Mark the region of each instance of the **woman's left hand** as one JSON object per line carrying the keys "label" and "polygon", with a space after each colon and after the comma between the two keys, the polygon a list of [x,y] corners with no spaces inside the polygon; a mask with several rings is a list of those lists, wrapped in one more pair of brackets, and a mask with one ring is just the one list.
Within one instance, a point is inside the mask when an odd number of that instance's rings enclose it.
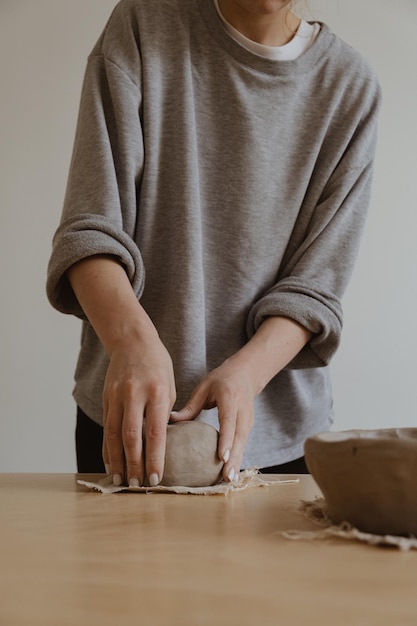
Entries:
{"label": "woman's left hand", "polygon": [[202,410],[217,407],[220,430],[218,453],[219,458],[224,462],[223,475],[224,479],[232,481],[238,477],[247,440],[254,421],[254,400],[256,393],[253,382],[249,375],[235,357],[231,357],[205,377],[195,389],[186,405],[180,411],[171,413],[171,422],[187,421],[196,418]]}
{"label": "woman's left hand", "polygon": [[186,406],[179,411],[171,413],[171,422],[191,420],[197,417],[202,410],[217,407],[220,429],[218,456],[224,462],[223,477],[227,480],[231,481],[238,477],[247,440],[254,421],[254,400],[272,378],[280,372],[306,344],[312,336],[311,332],[292,319],[278,316],[267,318],[247,344],[213,371],[208,374],[196,388]]}

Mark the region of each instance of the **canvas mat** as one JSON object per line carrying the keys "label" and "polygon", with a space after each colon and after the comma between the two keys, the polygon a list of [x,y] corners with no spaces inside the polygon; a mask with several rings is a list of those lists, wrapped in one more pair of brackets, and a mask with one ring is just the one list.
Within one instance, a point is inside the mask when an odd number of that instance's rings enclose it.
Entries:
{"label": "canvas mat", "polygon": [[123,486],[117,487],[112,484],[112,476],[107,476],[97,482],[90,482],[82,480],[76,481],[80,484],[99,491],[105,494],[112,494],[120,492],[157,493],[169,493],[203,495],[227,495],[230,493],[244,490],[248,488],[257,487],[262,487],[274,484],[289,483],[299,482],[299,479],[279,479],[275,478],[271,480],[259,472],[255,467],[241,472],[238,481],[230,482],[222,482],[213,486],[205,487],[186,487],[182,486],[168,487],[163,486],[151,487],[135,487]]}
{"label": "canvas mat", "polygon": [[304,531],[290,530],[282,533],[287,539],[300,540],[304,539],[308,540],[325,539],[336,537],[351,540],[358,540],[373,545],[379,545],[392,546],[402,550],[417,549],[417,538],[400,536],[386,535],[378,535],[362,532],[347,522],[336,525],[334,525],[327,515],[326,503],[324,498],[317,498],[313,501],[302,501],[300,509],[303,514],[310,520],[323,528],[321,530],[313,531]]}

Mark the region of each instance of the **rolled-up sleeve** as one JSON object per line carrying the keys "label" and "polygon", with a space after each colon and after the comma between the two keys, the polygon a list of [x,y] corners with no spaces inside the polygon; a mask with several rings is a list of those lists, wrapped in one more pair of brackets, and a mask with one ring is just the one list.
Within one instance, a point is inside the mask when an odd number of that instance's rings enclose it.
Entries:
{"label": "rolled-up sleeve", "polygon": [[61,223],[55,235],[48,268],[46,288],[48,299],[55,308],[62,312],[76,315],[84,319],[84,315],[66,277],[67,270],[76,262],[94,255],[110,255],[120,262],[125,269],[137,297],[141,295],[144,283],[144,267],[140,251],[135,241],[135,232],[137,220],[137,191],[140,184],[144,159],[143,138],[140,116],[141,98],[139,61],[137,59],[137,76],[121,68],[118,63],[106,57],[102,52],[106,32],[89,58],[83,84],[77,127]]}
{"label": "rolled-up sleeve", "polygon": [[145,273],[141,255],[134,241],[121,229],[110,220],[102,216],[87,214],[82,216],[70,218],[62,223],[55,235],[53,243],[53,250],[48,269],[47,294],[52,306],[61,312],[74,315],[82,319],[86,318],[81,308],[66,276],[67,270],[75,263],[86,258],[97,255],[109,255],[116,259],[124,268],[138,299],[141,297],[144,285]]}
{"label": "rolled-up sleeve", "polygon": [[276,282],[253,306],[248,316],[247,329],[249,336],[253,335],[266,318],[272,316],[283,316],[293,319],[312,332],[313,337],[300,353],[292,360],[288,367],[294,369],[326,366],[339,346],[343,319],[341,300],[350,278],[357,255],[369,203],[373,166],[371,160],[364,165],[339,172],[329,181],[305,229],[305,236],[290,252]]}

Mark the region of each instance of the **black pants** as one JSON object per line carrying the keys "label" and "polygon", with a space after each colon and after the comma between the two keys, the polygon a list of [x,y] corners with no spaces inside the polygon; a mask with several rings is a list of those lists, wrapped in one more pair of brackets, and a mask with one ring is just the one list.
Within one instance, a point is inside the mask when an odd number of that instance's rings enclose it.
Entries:
{"label": "black pants", "polygon": [[[78,473],[104,473],[105,471],[102,455],[103,428],[92,420],[78,407],[77,412],[76,439],[76,450]],[[261,468],[260,473],[271,474],[302,474],[309,473],[303,457],[281,465]]]}
{"label": "black pants", "polygon": [[79,473],[105,473],[104,463],[102,457],[103,428],[91,419],[78,407],[77,410],[77,418],[75,438],[76,444],[76,449],[77,467]]}

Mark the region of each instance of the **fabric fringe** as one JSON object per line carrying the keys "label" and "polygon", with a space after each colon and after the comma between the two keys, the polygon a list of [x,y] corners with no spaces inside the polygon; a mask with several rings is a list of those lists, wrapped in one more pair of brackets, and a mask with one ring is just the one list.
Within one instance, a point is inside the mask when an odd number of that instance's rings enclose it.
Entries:
{"label": "fabric fringe", "polygon": [[326,503],[324,498],[317,498],[313,501],[302,501],[300,509],[307,519],[322,527],[322,530],[312,531],[308,531],[288,530],[281,533],[284,537],[291,540],[314,540],[327,539],[335,537],[350,540],[356,540],[377,546],[391,546],[403,551],[407,551],[411,549],[417,549],[417,538],[411,537],[388,535],[379,535],[363,532],[346,522],[336,525],[333,524],[327,514],[327,510]]}
{"label": "fabric fringe", "polygon": [[122,492],[153,493],[170,493],[200,495],[228,495],[228,494],[254,487],[263,487],[277,484],[298,482],[298,479],[280,479],[268,480],[256,467],[240,472],[238,480],[231,482],[221,482],[215,485],[206,487],[189,487],[181,486],[167,487],[163,486],[149,487],[135,487],[123,486],[117,487],[112,484],[112,476],[107,476],[97,482],[90,482],[82,480],[76,481],[80,484],[105,494],[112,494]]}

